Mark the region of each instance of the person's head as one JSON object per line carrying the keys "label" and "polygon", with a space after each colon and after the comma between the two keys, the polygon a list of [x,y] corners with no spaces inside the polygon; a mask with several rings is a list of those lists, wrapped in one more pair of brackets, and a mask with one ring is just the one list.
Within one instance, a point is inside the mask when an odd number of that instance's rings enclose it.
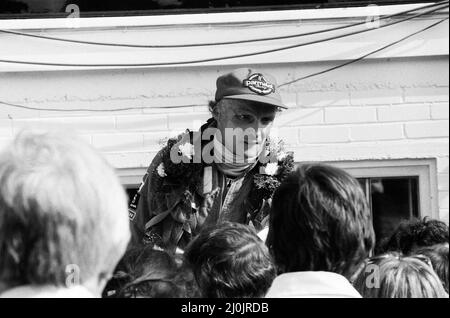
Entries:
{"label": "person's head", "polygon": [[323,271],[334,272],[350,278],[358,265],[367,257],[374,246],[374,231],[366,198],[357,180],[341,169],[326,165],[310,164],[304,164],[289,175],[276,191],[273,198],[268,238],[267,242],[280,273],[303,271]]}
{"label": "person's head", "polygon": [[98,296],[126,248],[130,237],[126,195],[114,171],[98,153],[83,141],[62,131],[24,131],[16,136],[14,140],[7,148],[0,152],[0,256],[0,281],[8,288],[25,285],[69,287],[73,285],[81,284]]}
{"label": "person's head", "polygon": [[[237,153],[239,149],[243,148],[246,154],[257,152],[261,145],[263,145],[266,139],[269,134],[277,113],[282,109],[287,107],[282,103],[278,90],[275,78],[268,74],[259,72],[246,68],[241,68],[217,78],[217,89],[215,99],[210,105],[210,110],[217,123],[217,127],[222,138],[221,142],[231,151]],[[237,136],[235,142],[233,136]]]}
{"label": "person's head", "polygon": [[443,298],[448,297],[439,278],[433,269],[430,261],[425,255],[419,255],[403,256],[399,253],[393,252],[377,256],[369,259],[359,273],[354,283],[355,288],[359,291],[363,298]]}
{"label": "person's head", "polygon": [[138,278],[148,275],[168,276],[166,275],[175,271],[176,267],[175,260],[166,253],[162,251],[153,249],[151,245],[140,247],[128,249],[114,270],[114,274],[106,286],[104,292],[104,296],[111,296],[116,297],[122,291],[124,287]]}
{"label": "person's head", "polygon": [[220,225],[206,229],[199,234],[188,247],[185,253],[187,264],[192,268],[202,296],[206,298],[255,298],[264,297],[276,276],[275,268],[267,248],[250,227],[240,224],[226,222]]}
{"label": "person's head", "polygon": [[397,251],[406,254],[411,253],[414,249],[431,246],[438,244],[442,244],[449,243],[449,228],[447,224],[438,220],[428,218],[424,218],[423,220],[416,219],[403,221],[391,236],[383,245],[381,248],[382,252]]}
{"label": "person's head", "polygon": [[187,268],[183,267],[176,261],[175,257],[163,251],[153,249],[152,245],[146,247],[129,250],[123,258],[117,267],[113,278],[108,284],[105,290],[106,296],[110,296],[122,298],[191,298],[197,296],[197,290],[193,273]]}
{"label": "person's head", "polygon": [[415,254],[419,254],[427,256],[431,261],[433,268],[440,279],[447,293],[449,292],[449,243],[440,244],[427,247],[423,247],[418,249],[413,252]]}

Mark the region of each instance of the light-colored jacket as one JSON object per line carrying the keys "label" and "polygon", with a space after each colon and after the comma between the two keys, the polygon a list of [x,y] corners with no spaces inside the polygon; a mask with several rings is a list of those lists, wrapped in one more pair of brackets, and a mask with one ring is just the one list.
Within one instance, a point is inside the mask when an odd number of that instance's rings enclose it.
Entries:
{"label": "light-colored jacket", "polygon": [[265,298],[361,298],[361,296],[345,277],[335,273],[329,272],[295,272],[291,273],[283,274],[276,278]]}

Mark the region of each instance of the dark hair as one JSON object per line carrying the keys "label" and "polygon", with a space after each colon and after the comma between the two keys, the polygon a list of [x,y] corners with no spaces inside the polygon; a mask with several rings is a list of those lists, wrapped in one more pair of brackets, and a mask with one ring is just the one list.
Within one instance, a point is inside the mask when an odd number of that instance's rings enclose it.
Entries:
{"label": "dark hair", "polygon": [[267,248],[259,238],[254,230],[245,225],[235,223],[225,222],[224,223],[204,230],[189,244],[184,257],[193,270],[203,298],[253,298],[264,297],[276,276],[275,268]]}
{"label": "dark hair", "polygon": [[422,220],[416,219],[403,221],[391,236],[384,244],[381,249],[381,252],[397,251],[406,254],[411,253],[413,249],[435,245],[449,242],[449,228],[444,222],[426,217]]}
{"label": "dark hair", "polygon": [[392,252],[370,258],[358,274],[353,285],[364,298],[448,298],[439,278],[433,269],[430,261],[425,255],[418,255],[404,256],[397,252]]}
{"label": "dark hair", "polygon": [[367,257],[374,246],[374,231],[366,198],[357,180],[341,169],[325,165],[311,164],[304,164],[295,171],[291,173],[275,192],[270,217],[270,226],[267,243],[274,257],[280,273],[300,271],[325,271],[334,272],[350,278],[356,267]]}
{"label": "dark hair", "polygon": [[447,293],[449,292],[449,244],[448,243],[444,244],[440,244],[427,247],[420,248],[414,251],[414,254],[421,254],[427,256],[431,261],[433,268],[439,277]]}
{"label": "dark hair", "polygon": [[211,113],[212,111],[213,113],[213,111],[217,105],[218,103],[218,101],[212,100],[211,99],[208,103],[208,107]]}
{"label": "dark hair", "polygon": [[154,250],[152,246],[144,246],[146,247],[133,249],[128,251],[117,267],[114,276],[108,283],[103,294],[104,297],[133,298],[190,298],[196,296],[195,281],[193,275],[185,268],[180,266],[175,257],[163,251]]}

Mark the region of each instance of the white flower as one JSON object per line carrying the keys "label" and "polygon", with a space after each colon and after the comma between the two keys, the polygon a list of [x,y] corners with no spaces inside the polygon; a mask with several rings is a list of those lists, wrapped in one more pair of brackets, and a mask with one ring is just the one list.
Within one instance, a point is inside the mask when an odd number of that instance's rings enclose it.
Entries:
{"label": "white flower", "polygon": [[281,151],[277,156],[277,160],[280,161],[284,160],[287,156],[287,153],[283,151]]}
{"label": "white flower", "polygon": [[184,144],[179,146],[178,148],[182,155],[188,158],[192,158],[193,157],[195,152],[194,151],[194,145],[193,145],[190,143],[186,143]]}
{"label": "white flower", "polygon": [[269,151],[272,153],[277,153],[282,151],[283,149],[284,143],[282,139],[278,137],[272,136],[271,135],[268,139],[269,143]]}
{"label": "white flower", "polygon": [[159,176],[163,178],[167,176],[167,173],[166,175],[165,170],[164,163],[160,163],[158,167],[157,168],[157,172]]}
{"label": "white flower", "polygon": [[278,171],[279,167],[277,163],[268,163],[265,167],[261,167],[261,174],[264,174],[272,176],[276,175]]}

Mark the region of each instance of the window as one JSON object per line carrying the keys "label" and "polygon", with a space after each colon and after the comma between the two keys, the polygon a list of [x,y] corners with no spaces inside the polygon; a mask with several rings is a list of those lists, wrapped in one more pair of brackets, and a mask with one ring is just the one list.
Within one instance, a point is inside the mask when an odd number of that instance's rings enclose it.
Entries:
{"label": "window", "polygon": [[370,206],[375,233],[378,241],[384,240],[386,238],[390,237],[402,220],[407,220],[415,217],[419,217],[419,194],[418,177],[393,177],[389,178],[358,178],[364,190]]}
{"label": "window", "polygon": [[135,169],[121,169],[117,171],[121,182],[125,189],[127,194],[128,199],[128,203],[131,203],[138,190],[147,169],[143,168],[139,168]]}
{"label": "window", "polygon": [[375,232],[378,243],[391,235],[401,221],[417,217],[420,218],[427,216],[434,218],[438,217],[436,166],[435,160],[429,159],[423,159],[411,160],[393,160],[346,162],[341,162],[329,163],[335,166],[342,168],[356,177],[360,183],[367,197],[370,207]]}
{"label": "window", "polygon": [[418,3],[435,2],[427,0],[420,1],[414,0],[145,0],[34,0],[0,0],[0,19],[21,18],[35,18],[64,17],[75,14],[81,17],[128,16],[146,15],[170,13],[203,12],[207,10],[210,12],[262,10],[283,9],[316,8],[358,6],[372,4]]}

